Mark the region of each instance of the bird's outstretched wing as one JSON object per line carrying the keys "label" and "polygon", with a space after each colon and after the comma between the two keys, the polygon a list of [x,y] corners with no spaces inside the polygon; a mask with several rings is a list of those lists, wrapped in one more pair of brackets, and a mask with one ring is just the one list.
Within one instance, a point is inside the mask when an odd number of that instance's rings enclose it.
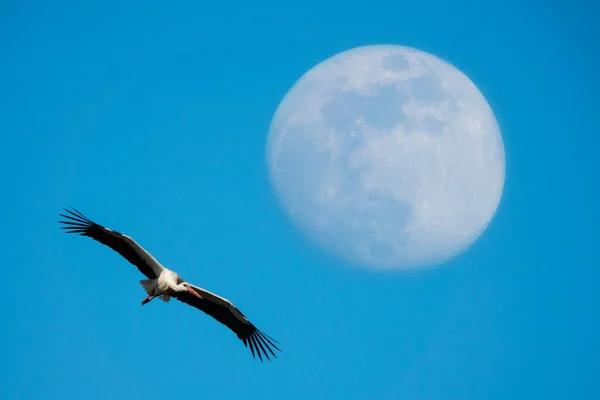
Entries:
{"label": "bird's outstretched wing", "polygon": [[74,208],[70,210],[64,209],[67,214],[58,214],[66,219],[58,222],[65,225],[62,228],[68,233],[76,233],[83,236],[87,236],[109,247],[117,252],[135,266],[149,279],[155,279],[160,273],[163,268],[161,264],[149,253],[145,250],[130,237],[102,226],[90,220]]}
{"label": "bird's outstretched wing", "polygon": [[270,361],[269,353],[276,358],[276,355],[273,350],[282,351],[276,346],[277,341],[257,329],[230,301],[194,285],[190,285],[203,297],[201,299],[187,292],[180,292],[173,295],[177,299],[182,302],[192,306],[204,312],[223,324],[233,331],[244,344],[245,346],[250,348],[253,356],[258,355],[259,359],[263,362],[263,355]]}

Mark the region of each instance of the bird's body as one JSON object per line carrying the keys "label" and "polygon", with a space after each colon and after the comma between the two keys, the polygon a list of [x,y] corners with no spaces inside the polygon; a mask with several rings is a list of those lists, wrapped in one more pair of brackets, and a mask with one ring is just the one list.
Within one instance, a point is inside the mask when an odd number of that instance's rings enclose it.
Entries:
{"label": "bird's body", "polygon": [[113,249],[135,266],[148,278],[140,281],[148,296],[142,302],[142,306],[159,296],[166,303],[173,297],[206,313],[225,325],[235,333],[245,346],[249,346],[253,356],[257,354],[261,361],[263,355],[270,360],[269,354],[276,357],[272,348],[280,351],[276,345],[276,341],[257,329],[231,302],[206,290],[188,283],[177,273],[165,267],[130,237],[102,226],[90,220],[75,209],[65,210],[68,214],[58,214],[67,220],[59,221],[68,233],[77,233],[83,236],[87,236]]}
{"label": "bird's body", "polygon": [[144,305],[155,297],[160,297],[163,301],[168,302],[173,294],[184,291],[189,289],[179,286],[184,282],[178,274],[164,267],[156,279],[141,280],[140,282],[149,296],[141,303]]}

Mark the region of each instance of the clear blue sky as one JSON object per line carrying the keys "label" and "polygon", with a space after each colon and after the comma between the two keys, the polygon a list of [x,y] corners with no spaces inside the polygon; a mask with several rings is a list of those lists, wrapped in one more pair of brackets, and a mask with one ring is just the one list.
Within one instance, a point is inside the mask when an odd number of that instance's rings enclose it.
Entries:
{"label": "clear blue sky", "polygon": [[[228,2],[221,6],[194,1],[45,1],[0,0],[0,148],[3,297],[0,307],[0,399],[156,399],[160,398],[263,399],[599,399],[599,281],[600,159],[598,155],[600,36],[597,1],[378,1]],[[505,141],[507,171],[504,195],[492,225],[470,251],[440,268],[412,274],[377,273],[349,267],[308,244],[283,216],[270,190],[264,156],[267,128],[280,99],[301,75],[317,63],[348,48],[377,43],[401,44],[432,52],[457,66],[479,86],[496,113]],[[66,235],[58,229],[57,212],[71,204],[104,225],[131,235],[163,262],[192,282],[230,298],[258,327],[281,342],[283,353],[275,362],[260,364],[227,329],[196,310],[178,303],[154,302],[142,308],[141,274],[116,254],[89,239]]]}

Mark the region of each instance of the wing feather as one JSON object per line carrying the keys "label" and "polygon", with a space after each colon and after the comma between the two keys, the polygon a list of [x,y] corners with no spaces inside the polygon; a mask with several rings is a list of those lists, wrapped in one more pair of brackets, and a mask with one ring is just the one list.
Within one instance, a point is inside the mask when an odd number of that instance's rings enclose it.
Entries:
{"label": "wing feather", "polygon": [[273,350],[281,351],[277,346],[278,342],[265,334],[259,330],[245,317],[243,313],[228,300],[197,286],[191,285],[202,297],[201,299],[187,292],[176,293],[173,297],[180,301],[198,309],[204,312],[226,326],[235,333],[245,346],[249,348],[254,358],[258,356],[261,361],[263,361],[263,354],[270,361],[269,352],[276,359],[276,355]]}
{"label": "wing feather", "polygon": [[155,279],[163,269],[162,265],[149,253],[144,249],[130,237],[102,226],[94,222],[75,209],[63,209],[68,214],[58,214],[66,220],[57,221],[65,226],[60,227],[68,233],[73,233],[89,237],[109,247],[118,253],[137,268],[142,273],[149,279]]}

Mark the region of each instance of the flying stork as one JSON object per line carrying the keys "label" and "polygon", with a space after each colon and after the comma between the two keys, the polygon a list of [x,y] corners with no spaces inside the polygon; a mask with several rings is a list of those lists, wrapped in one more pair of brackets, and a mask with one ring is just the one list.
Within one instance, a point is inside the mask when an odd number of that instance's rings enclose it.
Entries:
{"label": "flying stork", "polygon": [[278,342],[256,328],[230,301],[197,286],[193,285],[182,279],[180,275],[164,267],[157,260],[130,237],[100,225],[87,218],[73,207],[72,210],[64,209],[67,214],[59,214],[66,220],[59,221],[66,232],[87,236],[111,248],[135,266],[149,279],[139,281],[148,295],[142,302],[142,306],[157,297],[166,302],[172,297],[204,312],[223,324],[233,331],[246,347],[250,348],[253,357],[257,354],[262,363],[263,355],[270,361],[269,353],[276,358],[272,348],[280,351],[276,344]]}

